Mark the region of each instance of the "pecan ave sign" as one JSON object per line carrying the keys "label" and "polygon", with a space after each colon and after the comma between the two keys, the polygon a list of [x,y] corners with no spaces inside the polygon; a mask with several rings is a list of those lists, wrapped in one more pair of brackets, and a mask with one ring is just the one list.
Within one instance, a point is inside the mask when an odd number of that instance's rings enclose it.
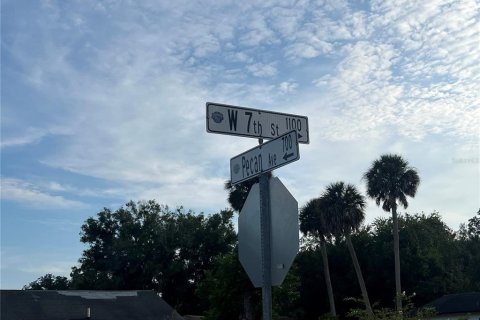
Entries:
{"label": "pecan ave sign", "polygon": [[297,135],[297,131],[291,131],[273,140],[269,141],[232,158],[230,161],[231,183],[236,184],[248,180],[261,174],[275,169],[297,160],[300,159]]}
{"label": "pecan ave sign", "polygon": [[207,131],[211,133],[216,133],[241,136],[257,138],[273,139],[293,130],[297,131],[299,143],[309,143],[308,118],[304,116],[274,112],[263,110],[240,107],[209,102],[206,103],[207,113]]}

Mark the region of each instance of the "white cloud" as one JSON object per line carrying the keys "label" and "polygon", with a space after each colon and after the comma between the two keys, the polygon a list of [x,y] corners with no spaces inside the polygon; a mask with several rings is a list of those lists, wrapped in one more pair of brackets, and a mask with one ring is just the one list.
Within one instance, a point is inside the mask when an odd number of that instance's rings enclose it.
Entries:
{"label": "white cloud", "polygon": [[62,232],[66,234],[75,234],[79,231],[80,223],[77,221],[72,221],[67,215],[63,218],[52,218],[40,217],[37,219],[29,219],[27,222],[31,224],[45,226],[46,228],[50,228],[58,232],[58,231]]}
{"label": "white cloud", "polygon": [[240,41],[241,44],[247,46],[256,46],[264,44],[270,44],[274,43],[278,41],[275,36],[275,34],[268,25],[263,15],[257,12],[255,12],[245,18],[244,26],[247,28],[246,32],[241,36]]}
{"label": "white cloud", "polygon": [[277,72],[277,70],[273,63],[268,64],[256,63],[255,64],[249,65],[247,66],[247,70],[253,75],[257,77],[269,77],[274,76]]}
{"label": "white cloud", "polygon": [[25,135],[21,136],[14,137],[8,138],[4,138],[2,135],[2,140],[0,145],[1,147],[2,148],[20,146],[22,146],[34,143],[38,143],[46,134],[46,132],[42,130],[34,129],[29,129]]}
{"label": "white cloud", "polygon": [[243,62],[251,63],[255,60],[254,59],[250,57],[247,53],[243,52],[236,52],[234,55],[233,59],[236,61]]}
{"label": "white cloud", "polygon": [[367,42],[359,42],[353,45],[344,47],[345,58],[337,64],[336,74],[325,76],[316,80],[315,85],[322,87],[328,98],[332,109],[338,109],[338,113],[329,115],[328,130],[323,130],[324,138],[336,140],[350,140],[363,136],[382,135],[387,125],[394,121],[396,112],[396,106],[403,90],[402,86],[394,83],[391,68],[396,54],[394,48],[389,45],[373,45]]}
{"label": "white cloud", "polygon": [[35,274],[39,274],[44,275],[48,273],[54,274],[56,276],[69,276],[71,271],[72,265],[71,261],[51,261],[53,262],[46,263],[36,264],[38,263],[33,264],[29,264],[25,266],[20,266],[19,269],[20,271]]}
{"label": "white cloud", "polygon": [[74,190],[74,188],[68,185],[64,185],[57,182],[52,181],[47,184],[47,188],[52,191],[57,192],[61,192],[70,191]]}
{"label": "white cloud", "polygon": [[[22,286],[27,284],[48,273],[50,273],[56,276],[62,276],[69,277],[72,267],[75,265],[77,257],[72,256],[68,257],[71,253],[64,254],[54,253],[51,252],[42,254],[37,252],[28,254],[18,254],[18,247],[2,247],[1,265],[2,275],[2,288],[15,289],[21,289]],[[15,287],[11,287],[12,280],[5,277],[7,274],[16,277],[21,277],[23,281],[19,284],[17,283]]]}
{"label": "white cloud", "polygon": [[288,58],[293,60],[303,58],[308,58],[306,59],[314,58],[320,55],[322,51],[320,51],[313,46],[309,44],[303,43],[296,43],[291,45],[290,45],[286,48],[285,52],[285,56]]}
{"label": "white cloud", "polygon": [[55,125],[48,128],[44,128],[40,125],[25,127],[27,128],[18,129],[23,123],[17,119],[11,119],[11,116],[7,116],[6,119],[2,119],[2,128],[3,130],[0,145],[1,148],[20,147],[32,144],[37,144],[49,136],[61,135],[62,136],[68,135],[72,132],[69,127],[61,125]]}
{"label": "white cloud", "polygon": [[11,178],[2,178],[1,183],[1,196],[2,200],[6,200],[15,201],[21,204],[37,208],[56,208],[63,209],[61,208],[75,209],[86,208],[85,204],[81,202],[67,199],[62,196],[52,195],[41,190],[36,186],[31,183],[22,180]]}
{"label": "white cloud", "polygon": [[[323,154],[316,142],[350,143],[362,138],[369,142],[395,137],[419,142],[431,135],[458,137],[465,141],[478,140],[478,118],[479,50],[474,39],[479,36],[475,18],[475,3],[471,1],[431,1],[423,3],[372,2],[372,12],[353,10],[347,2],[329,1],[316,4],[300,1],[280,3],[233,2],[220,4],[215,1],[199,4],[184,1],[180,3],[140,4],[125,8],[113,4],[102,13],[105,33],[88,33],[93,26],[86,8],[60,22],[68,26],[68,43],[57,33],[48,32],[53,24],[55,30],[65,13],[53,4],[58,12],[47,24],[36,22],[43,35],[39,42],[39,50],[33,55],[21,44],[29,39],[18,37],[12,48],[36,89],[66,107],[53,109],[71,131],[67,143],[58,145],[52,154],[40,160],[44,164],[116,183],[120,186],[103,192],[121,197],[123,192],[131,197],[156,198],[161,202],[202,207],[209,205],[223,206],[225,194],[220,182],[228,177],[228,158],[255,144],[254,140],[213,137],[205,133],[205,101],[215,101],[238,105],[286,111],[286,97],[304,102],[288,106],[292,113],[309,115],[311,126],[312,145],[318,154]],[[49,192],[68,192],[69,185],[52,185],[47,193],[29,185],[22,188],[55,199]],[[271,83],[269,77],[275,76],[296,80]],[[37,141],[35,137],[14,142],[24,144]],[[369,152],[376,155],[383,146],[379,144]],[[82,194],[102,193],[93,188]],[[81,34],[73,32],[80,21]],[[302,85],[313,81],[315,88]],[[45,131],[53,124],[46,120]],[[312,189],[318,181],[312,181]]]}
{"label": "white cloud", "polygon": [[[192,209],[196,212],[202,211],[208,214],[216,212],[228,206],[226,199],[228,194],[224,189],[224,184],[228,177],[224,175],[220,175],[215,177],[207,177],[201,176],[197,177],[193,177],[188,181],[157,186],[150,188],[143,189],[135,198],[146,200],[154,199],[161,203],[176,205],[181,205],[188,209]],[[224,197],[219,197],[220,194]]]}
{"label": "white cloud", "polygon": [[279,86],[279,90],[284,94],[293,92],[297,89],[298,85],[297,83],[290,81],[283,81],[285,82],[281,82]]}
{"label": "white cloud", "polygon": [[80,197],[85,197],[102,198],[113,197],[118,199],[127,201],[128,200],[137,198],[139,193],[144,190],[137,185],[131,184],[127,187],[118,182],[116,187],[96,188],[80,188],[75,186],[71,184],[66,184],[53,181],[49,181],[47,182],[42,182],[37,184],[36,187],[41,190],[45,190],[54,193],[73,194]]}
{"label": "white cloud", "polygon": [[220,45],[218,40],[211,34],[206,34],[208,35],[203,35],[197,38],[193,41],[194,51],[194,56],[197,57],[205,57],[211,54],[216,52],[220,49]]}
{"label": "white cloud", "polygon": [[[480,95],[475,88],[480,82],[480,68],[476,62],[480,57],[480,48],[479,43],[480,33],[473,8],[479,6],[470,1],[449,2],[445,1],[433,1],[418,3],[389,1],[372,4],[374,14],[366,18],[363,13],[357,18],[366,29],[360,36],[365,37],[376,36],[375,41],[361,41],[343,46],[342,51],[344,56],[336,67],[336,73],[320,77],[314,82],[343,114],[333,116],[333,125],[340,130],[333,135],[350,139],[374,130],[382,135],[382,126],[386,126],[411,139],[421,140],[430,134],[439,134],[458,137],[469,144],[478,140],[478,114]],[[317,27],[313,29],[317,34],[321,28]],[[388,33],[378,33],[388,29]]]}
{"label": "white cloud", "polygon": [[284,51],[287,58],[291,60],[296,61],[300,59],[309,59],[314,58],[320,55],[327,55],[333,52],[333,45],[325,39],[322,35],[318,34],[318,30],[319,26],[312,23],[305,23],[302,27],[296,34],[294,40],[286,46]]}
{"label": "white cloud", "polygon": [[299,5],[298,4],[293,6],[287,7],[274,7],[269,13],[269,17],[272,22],[272,27],[281,34],[284,38],[291,39],[294,37],[304,18],[304,15],[306,10],[305,6]]}

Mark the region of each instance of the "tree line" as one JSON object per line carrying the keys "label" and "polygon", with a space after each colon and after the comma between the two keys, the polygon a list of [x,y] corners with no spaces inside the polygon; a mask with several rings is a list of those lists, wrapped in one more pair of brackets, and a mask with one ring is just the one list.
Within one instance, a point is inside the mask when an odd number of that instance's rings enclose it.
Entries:
{"label": "tree line", "polygon": [[[362,224],[365,216],[365,198],[353,185],[342,182],[331,183],[318,198],[311,199],[300,211],[301,249],[284,283],[273,290],[274,313],[298,319],[316,319],[323,315],[344,317],[351,309],[364,309],[368,317],[372,317],[379,308],[390,307],[402,310],[403,290],[411,294],[415,291],[414,303],[420,305],[448,293],[480,290],[480,276],[477,270],[480,263],[480,211],[456,232],[448,228],[437,211],[431,214],[397,215],[397,205],[408,207],[407,196],[414,197],[420,181],[418,173],[399,155],[383,155],[363,174],[367,187],[367,195],[392,214],[390,218],[380,218],[366,226]],[[105,208],[82,225],[80,239],[87,246],[69,278],[48,274],[27,285],[23,289],[155,290],[162,293],[162,297],[182,314],[204,314],[209,319],[259,319],[261,311],[261,291],[253,287],[238,261],[237,237],[233,223],[234,211],[240,211],[254,180],[237,185],[227,182],[228,198],[232,208],[208,215],[199,214],[179,208],[173,209],[152,201],[128,203],[114,212]]]}

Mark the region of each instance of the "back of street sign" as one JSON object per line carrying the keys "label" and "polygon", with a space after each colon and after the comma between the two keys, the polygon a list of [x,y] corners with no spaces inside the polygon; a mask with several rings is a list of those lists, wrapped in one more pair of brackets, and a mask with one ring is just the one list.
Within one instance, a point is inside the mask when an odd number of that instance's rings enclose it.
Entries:
{"label": "back of street sign", "polygon": [[[293,262],[298,251],[299,245],[298,203],[278,178],[270,178],[271,228],[271,282],[273,286],[281,285]],[[260,221],[260,197],[259,184],[254,184],[251,189],[239,216],[238,226],[239,248],[239,259],[250,279],[255,287],[262,287],[262,281],[261,232]]]}
{"label": "back of street sign", "polygon": [[208,102],[206,103],[207,112],[207,132],[258,138],[273,139],[277,137],[293,130],[297,131],[299,143],[309,143],[308,118],[304,116],[241,107]]}

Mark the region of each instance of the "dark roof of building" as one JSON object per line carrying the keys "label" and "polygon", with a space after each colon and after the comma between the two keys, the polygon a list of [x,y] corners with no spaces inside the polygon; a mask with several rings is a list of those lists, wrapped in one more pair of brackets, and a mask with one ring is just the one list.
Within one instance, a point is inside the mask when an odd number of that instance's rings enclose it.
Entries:
{"label": "dark roof of building", "polygon": [[66,291],[16,290],[0,290],[1,303],[0,312],[0,319],[5,320],[75,320],[88,319],[88,310],[90,310],[90,320],[159,320],[167,319],[182,320],[183,318],[156,293],[152,291],[96,291],[70,290]]}
{"label": "dark roof of building", "polygon": [[461,313],[465,313],[480,312],[480,292],[473,292],[469,293],[465,293],[455,294],[446,295],[425,305],[425,307],[431,308],[435,308],[438,315],[447,314]]}

